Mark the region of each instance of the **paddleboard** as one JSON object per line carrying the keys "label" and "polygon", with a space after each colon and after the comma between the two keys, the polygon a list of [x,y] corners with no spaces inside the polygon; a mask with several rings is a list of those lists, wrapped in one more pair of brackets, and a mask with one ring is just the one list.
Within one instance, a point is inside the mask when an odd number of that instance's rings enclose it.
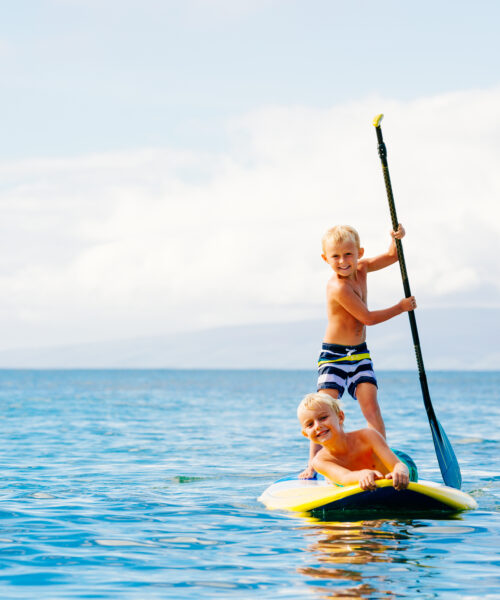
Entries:
{"label": "paddleboard", "polygon": [[299,512],[310,512],[315,516],[321,516],[325,514],[350,512],[363,513],[378,513],[382,512],[393,515],[413,513],[456,512],[477,508],[477,502],[468,494],[456,489],[430,481],[410,482],[407,489],[399,491],[394,489],[392,480],[385,479],[376,481],[377,488],[373,491],[366,491],[360,488],[358,484],[343,487],[334,485],[321,475],[315,479],[303,480],[294,475],[279,480],[268,487],[258,499],[269,509]]}

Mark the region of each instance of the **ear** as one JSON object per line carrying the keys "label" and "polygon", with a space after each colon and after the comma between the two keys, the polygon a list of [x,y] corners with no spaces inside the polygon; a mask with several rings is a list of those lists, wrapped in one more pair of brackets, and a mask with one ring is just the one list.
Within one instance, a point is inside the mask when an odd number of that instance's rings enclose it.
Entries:
{"label": "ear", "polygon": [[325,254],[321,254],[322,259],[326,262],[328,262],[327,259],[326,255]]}
{"label": "ear", "polygon": [[345,418],[345,413],[341,410],[340,410],[337,416],[338,418],[339,424],[343,425]]}
{"label": "ear", "polygon": [[308,437],[304,430],[301,431],[301,432],[304,437],[308,438]]}
{"label": "ear", "polygon": [[364,254],[364,248],[359,248],[358,251],[358,258],[362,258]]}

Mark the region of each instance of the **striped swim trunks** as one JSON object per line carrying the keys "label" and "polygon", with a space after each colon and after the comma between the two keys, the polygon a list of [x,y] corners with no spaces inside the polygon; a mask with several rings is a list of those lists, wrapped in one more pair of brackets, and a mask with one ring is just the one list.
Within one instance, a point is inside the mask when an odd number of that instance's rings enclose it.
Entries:
{"label": "striped swim trunks", "polygon": [[359,383],[369,382],[377,387],[377,383],[370,355],[366,343],[353,346],[346,346],[323,343],[318,363],[318,376],[317,389],[337,389],[341,398],[346,388],[352,397],[356,399],[356,388]]}

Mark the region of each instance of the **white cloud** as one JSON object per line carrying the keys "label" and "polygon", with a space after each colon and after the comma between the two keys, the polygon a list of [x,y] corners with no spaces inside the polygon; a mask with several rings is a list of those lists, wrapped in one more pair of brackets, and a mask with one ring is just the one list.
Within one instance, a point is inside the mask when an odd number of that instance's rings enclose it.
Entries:
{"label": "white cloud", "polygon": [[[368,254],[380,252],[388,245],[390,222],[372,120],[377,111],[386,111],[383,127],[399,218],[407,227],[405,250],[411,285],[421,305],[500,305],[497,240],[500,236],[500,141],[500,89],[479,92],[457,93],[405,103],[376,98],[326,110],[274,107],[247,114],[227,125],[233,148],[226,154],[179,152],[167,149],[5,163],[0,167],[2,220],[0,246],[2,348],[18,345],[85,341],[157,333],[215,325],[305,318],[323,315],[324,286],[329,273],[319,257],[321,235],[326,228],[341,221],[357,226]],[[372,275],[369,303],[375,307],[395,303],[402,295],[398,268]]]}

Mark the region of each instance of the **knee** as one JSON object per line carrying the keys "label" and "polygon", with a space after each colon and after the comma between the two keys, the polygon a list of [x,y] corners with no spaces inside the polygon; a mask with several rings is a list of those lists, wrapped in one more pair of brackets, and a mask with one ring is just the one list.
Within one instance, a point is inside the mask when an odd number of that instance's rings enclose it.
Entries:
{"label": "knee", "polygon": [[325,393],[331,396],[336,399],[340,398],[339,397],[339,392],[337,389],[325,388],[324,389],[320,389],[319,388],[318,393]]}

